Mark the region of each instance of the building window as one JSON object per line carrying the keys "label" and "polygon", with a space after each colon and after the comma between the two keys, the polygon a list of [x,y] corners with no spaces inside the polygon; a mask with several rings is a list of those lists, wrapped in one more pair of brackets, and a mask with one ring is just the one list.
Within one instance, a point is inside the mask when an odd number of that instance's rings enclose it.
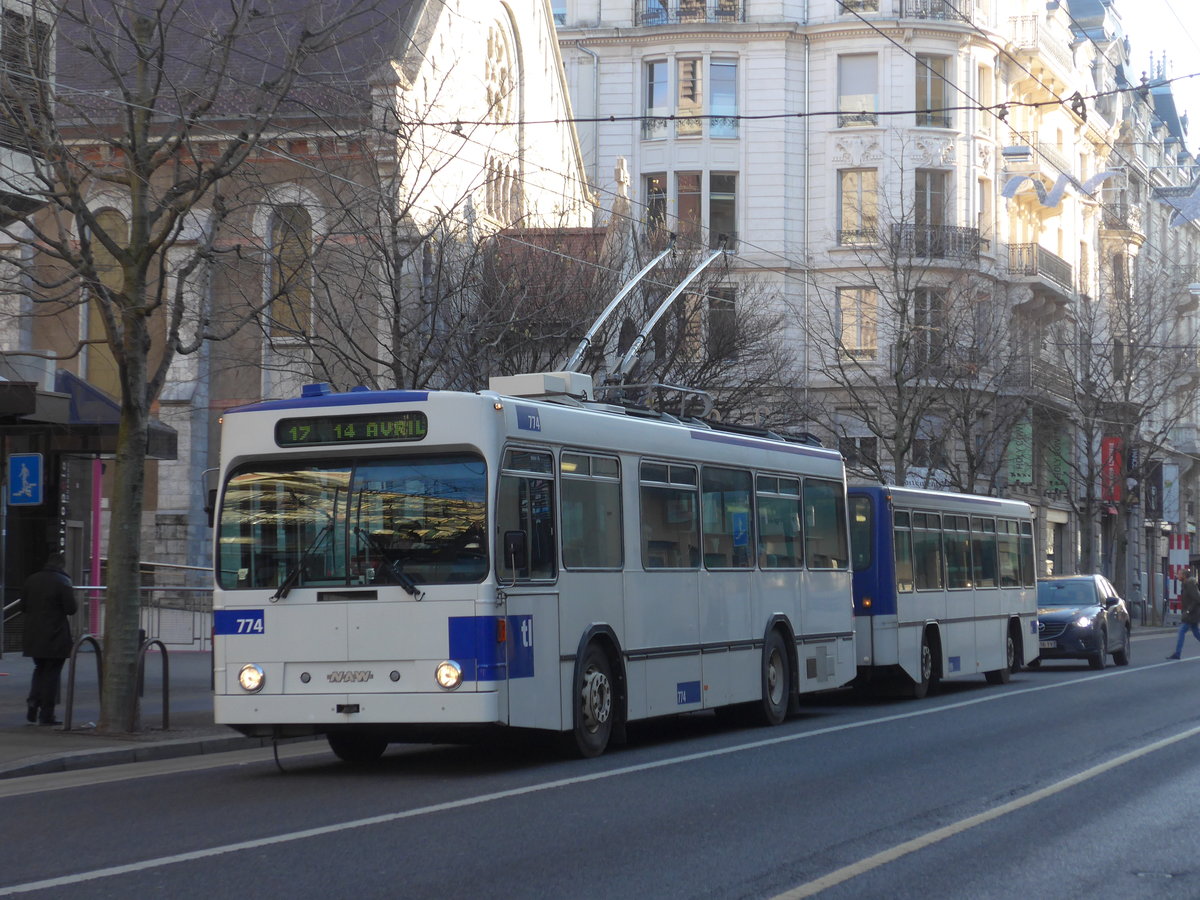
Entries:
{"label": "building window", "polygon": [[915,192],[914,219],[917,225],[929,226],[935,228],[943,226],[946,222],[948,172],[941,170],[917,169],[915,175]]}
{"label": "building window", "polygon": [[715,60],[710,63],[711,98],[710,102],[709,137],[736,137],[738,133],[737,78],[737,62],[729,60]]}
{"label": "building window", "polygon": [[913,322],[912,355],[918,364],[923,365],[937,362],[942,356],[945,346],[945,297],[943,291],[926,288],[917,288],[913,295]]}
{"label": "building window", "polygon": [[[668,125],[674,115],[675,136],[685,138],[703,136],[707,120],[709,137],[738,137],[737,78],[737,60],[722,59],[707,62],[699,56],[669,60],[650,60],[643,64],[644,87],[642,116],[642,139],[649,140],[668,137]],[[704,76],[706,64],[710,86],[709,97],[705,99]],[[675,80],[673,85],[668,81],[673,71]]]}
{"label": "building window", "polygon": [[642,127],[642,139],[653,139],[665,137],[667,132],[667,118],[670,114],[668,95],[668,63],[664,59],[645,63],[645,73],[646,85]]}
{"label": "building window", "polygon": [[489,30],[485,63],[485,72],[486,100],[488,107],[487,117],[495,122],[511,122],[513,118],[512,112],[515,107],[514,74],[508,37],[505,29],[498,25],[493,25]]}
{"label": "building window", "polygon": [[839,245],[869,244],[877,242],[877,169],[850,169],[839,171],[838,240]]}
{"label": "building window", "polygon": [[980,130],[989,135],[995,133],[996,113],[992,109],[994,102],[994,76],[991,68],[984,66],[979,66],[977,70],[978,89],[977,95],[981,109],[980,116]]}
{"label": "building window", "polygon": [[0,144],[22,147],[26,141],[25,134],[29,128],[41,123],[43,110],[39,97],[42,92],[41,87],[47,84],[51,52],[51,26],[34,18],[31,30],[31,18],[6,8],[0,22],[0,62],[7,77],[4,86],[7,95],[3,101],[4,114],[0,118]]}
{"label": "building window", "polygon": [[947,95],[949,64],[949,57],[924,54],[917,54],[915,63],[916,85],[915,107],[918,111],[916,115],[916,124],[920,126],[950,127],[950,115],[948,109]]}
{"label": "building window", "polygon": [[873,436],[850,436],[839,438],[839,451],[845,459],[847,466],[862,469],[872,468],[878,464],[878,439]]}
{"label": "building window", "polygon": [[872,359],[876,358],[877,348],[877,299],[874,291],[866,288],[838,288],[839,309],[841,320],[841,347],[847,355]]}
{"label": "building window", "polygon": [[851,15],[856,12],[860,13],[867,12],[879,12],[879,0],[839,0],[838,8],[840,13],[844,15]]}
{"label": "building window", "polygon": [[838,56],[838,127],[873,125],[877,124],[877,56],[873,54],[856,54]]}
{"label": "building window", "polygon": [[737,175],[729,173],[710,173],[709,182],[709,247],[714,250],[718,245],[722,234],[726,239],[725,249],[734,249],[737,237],[736,226],[736,193]]}
{"label": "building window", "polygon": [[678,172],[676,178],[678,231],[682,236],[694,239],[700,239],[703,222],[702,213],[701,172]]}
{"label": "building window", "polygon": [[737,356],[738,338],[736,308],[736,290],[732,287],[714,287],[709,289],[707,296],[706,348],[709,359],[731,359]]}
{"label": "building window", "polygon": [[646,210],[646,227],[648,234],[664,230],[666,226],[667,204],[667,179],[665,174],[657,173],[644,176],[644,190]]}
{"label": "building window", "polygon": [[677,59],[677,78],[676,115],[680,117],[676,121],[676,137],[698,136],[703,132],[703,119],[698,117],[704,112],[703,104],[702,60],[697,58]]}
{"label": "building window", "polygon": [[552,12],[554,21],[556,25],[565,25],[567,18],[567,7],[566,0],[552,0]]}
{"label": "building window", "polygon": [[311,326],[312,280],[311,252],[312,248],[312,221],[308,212],[303,205],[292,204],[276,207],[271,226],[271,291],[269,307],[269,329],[272,337],[296,337],[308,334]]}

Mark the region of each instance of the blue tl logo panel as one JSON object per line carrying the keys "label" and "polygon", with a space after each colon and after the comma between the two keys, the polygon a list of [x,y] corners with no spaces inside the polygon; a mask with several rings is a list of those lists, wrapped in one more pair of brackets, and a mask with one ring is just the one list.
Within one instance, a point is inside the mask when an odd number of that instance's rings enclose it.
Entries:
{"label": "blue tl logo panel", "polygon": [[265,624],[264,613],[262,609],[223,609],[214,611],[213,630],[214,635],[261,635],[265,633]]}
{"label": "blue tl logo panel", "polygon": [[476,617],[450,617],[449,622],[449,656],[463,667],[464,680],[487,681],[501,681],[506,679],[534,677],[534,656],[532,615],[513,615],[505,617],[507,638],[502,644],[498,639],[499,617],[490,616]]}
{"label": "blue tl logo panel", "polygon": [[518,429],[539,432],[541,431],[540,417],[540,411],[535,407],[517,404],[516,409],[516,413]]}
{"label": "blue tl logo panel", "polygon": [[694,682],[677,683],[677,705],[686,705],[700,702],[701,698],[701,681],[692,681]]}

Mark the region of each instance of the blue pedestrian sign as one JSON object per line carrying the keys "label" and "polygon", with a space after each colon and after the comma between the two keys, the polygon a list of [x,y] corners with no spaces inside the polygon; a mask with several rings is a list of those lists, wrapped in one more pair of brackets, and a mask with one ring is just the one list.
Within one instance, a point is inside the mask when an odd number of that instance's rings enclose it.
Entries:
{"label": "blue pedestrian sign", "polygon": [[12,454],[8,458],[7,481],[7,503],[11,506],[27,506],[38,505],[43,502],[43,478],[44,474],[43,457],[41,453]]}

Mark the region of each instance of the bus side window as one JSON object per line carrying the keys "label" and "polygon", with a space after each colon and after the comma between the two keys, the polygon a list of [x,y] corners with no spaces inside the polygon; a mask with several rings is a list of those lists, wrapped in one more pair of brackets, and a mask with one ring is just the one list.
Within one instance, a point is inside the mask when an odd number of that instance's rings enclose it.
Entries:
{"label": "bus side window", "polygon": [[802,511],[799,479],[761,475],[757,479],[757,502],[758,554],[761,567],[765,569],[784,568],[796,568],[802,566]]}
{"label": "bus side window", "polygon": [[[498,536],[503,537],[510,532],[521,531],[526,534],[526,565],[516,571],[515,578],[546,580],[556,576],[556,539],[554,525],[554,490],[552,458],[548,453],[510,449],[505,452],[504,465],[500,480],[496,514]],[[497,575],[501,580],[514,578],[514,574],[499,553],[496,561]],[[496,541],[500,547],[504,541]]]}
{"label": "bus side window", "polygon": [[997,562],[996,529],[995,520],[990,518],[971,517],[974,579],[976,588],[997,588]]}
{"label": "bus side window", "polygon": [[803,486],[805,518],[806,555],[810,569],[847,569],[849,562],[849,555],[844,494],[840,483],[806,479]]}
{"label": "bus side window", "polygon": [[640,507],[642,564],[645,569],[672,568],[697,568],[699,564],[699,522],[697,473],[695,467],[646,462],[642,462],[640,474]]}
{"label": "bus side window", "polygon": [[914,591],[913,561],[911,539],[911,526],[910,513],[905,511],[896,511],[894,515],[894,531],[893,536],[896,573],[896,588],[898,592],[904,593]]}

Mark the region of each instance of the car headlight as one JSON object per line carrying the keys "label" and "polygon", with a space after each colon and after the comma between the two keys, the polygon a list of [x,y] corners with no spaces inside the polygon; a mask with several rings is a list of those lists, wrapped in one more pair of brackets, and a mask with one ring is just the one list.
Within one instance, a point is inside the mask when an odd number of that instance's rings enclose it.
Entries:
{"label": "car headlight", "polygon": [[463,669],[456,661],[448,660],[440,663],[435,669],[435,679],[442,688],[449,690],[453,690],[459,687],[463,680]]}
{"label": "car headlight", "polygon": [[1077,618],[1073,624],[1077,627],[1082,628],[1087,628],[1091,627],[1093,623],[1093,618],[1090,616],[1084,615]]}
{"label": "car headlight", "polygon": [[242,689],[251,693],[260,691],[265,683],[265,676],[262,667],[256,664],[246,664],[240,670],[238,676],[238,682]]}

